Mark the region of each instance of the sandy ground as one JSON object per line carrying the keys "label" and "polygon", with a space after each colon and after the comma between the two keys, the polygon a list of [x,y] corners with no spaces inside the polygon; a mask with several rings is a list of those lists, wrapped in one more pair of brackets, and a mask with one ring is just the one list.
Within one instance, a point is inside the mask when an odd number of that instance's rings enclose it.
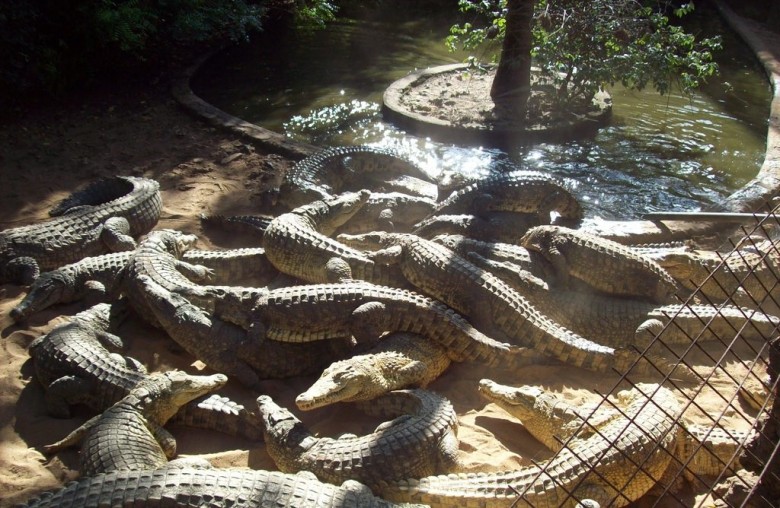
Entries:
{"label": "sandy ground", "polygon": [[[229,134],[210,127],[187,115],[171,100],[166,87],[159,84],[140,91],[132,86],[94,94],[65,105],[40,107],[0,127],[0,228],[9,228],[43,220],[52,205],[79,186],[101,176],[115,174],[140,175],[160,181],[164,207],[158,228],[176,228],[199,235],[199,248],[253,246],[252,239],[209,236],[199,227],[199,213],[272,213],[268,192],[291,162],[275,154],[262,153]],[[14,326],[7,313],[24,295],[24,288],[5,284],[0,292],[0,508],[14,504],[75,477],[79,458],[76,451],[63,452],[52,458],[43,455],[39,447],[62,437],[90,416],[87,411],[77,412],[73,418],[64,420],[48,417],[43,404],[43,392],[33,375],[26,348],[30,342],[82,308],[78,304],[56,307],[34,317],[26,327]],[[599,375],[568,367],[530,367],[518,372],[496,372],[469,365],[455,365],[430,387],[451,399],[460,417],[461,456],[466,470],[490,470],[514,468],[547,458],[552,454],[529,436],[518,422],[496,406],[482,400],[476,390],[476,381],[486,376],[508,384],[533,384],[552,390],[574,403],[594,402],[613,388],[618,376]],[[219,467],[275,468],[262,445],[210,432],[176,428],[180,455],[203,454]],[[320,435],[336,435],[342,432],[366,433],[381,422],[355,416],[353,409],[342,405],[305,413],[296,410],[293,399],[313,382],[313,378],[265,381],[265,392],[292,409]],[[127,343],[126,354],[142,361],[152,371],[180,368],[195,373],[200,365],[173,347],[171,340],[132,317],[117,332]],[[697,397],[698,406],[718,417],[724,409],[724,398],[707,389]],[[252,407],[257,394],[231,383],[223,392]],[[735,387],[718,376],[726,400],[730,400]],[[745,420],[732,418],[734,426],[747,427]],[[737,400],[738,410],[756,414]],[[690,410],[693,418],[707,420],[696,410]],[[693,359],[705,366],[709,359]]]}

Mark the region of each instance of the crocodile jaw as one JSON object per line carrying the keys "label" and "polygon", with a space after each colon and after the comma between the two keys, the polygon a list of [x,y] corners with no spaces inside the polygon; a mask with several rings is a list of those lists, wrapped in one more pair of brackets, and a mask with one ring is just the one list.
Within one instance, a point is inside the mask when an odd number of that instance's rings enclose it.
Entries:
{"label": "crocodile jaw", "polygon": [[296,404],[298,408],[305,411],[323,407],[330,404],[342,401],[348,401],[355,400],[360,395],[362,386],[358,378],[353,378],[341,380],[335,378],[326,371],[319,380],[306,391],[296,397]]}
{"label": "crocodile jaw", "polygon": [[171,394],[170,405],[176,408],[176,410],[182,406],[199,397],[210,393],[226,384],[228,379],[224,374],[216,374],[205,376],[190,375],[180,371],[172,371],[168,373],[171,380]]}
{"label": "crocodile jaw", "polygon": [[56,277],[52,275],[42,274],[33,284],[22,302],[11,310],[10,315],[15,322],[19,322],[25,319],[30,315],[58,303],[69,299],[68,289],[71,289],[70,293],[74,292],[72,289],[74,282],[65,280],[61,277]]}
{"label": "crocodile jaw", "polygon": [[527,409],[530,413],[533,409],[537,399],[543,392],[540,388],[532,386],[512,387],[501,385],[489,379],[482,379],[479,383],[479,393],[487,400],[494,403],[513,414],[518,413],[523,409]]}

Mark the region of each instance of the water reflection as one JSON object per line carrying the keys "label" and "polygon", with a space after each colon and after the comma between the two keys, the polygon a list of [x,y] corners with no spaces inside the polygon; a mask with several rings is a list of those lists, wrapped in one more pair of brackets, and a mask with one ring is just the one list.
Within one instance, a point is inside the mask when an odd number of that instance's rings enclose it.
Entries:
{"label": "water reflection", "polygon": [[[196,93],[234,114],[297,139],[324,146],[351,144],[366,144],[393,148],[414,159],[431,174],[453,169],[471,177],[505,170],[510,164],[557,173],[574,187],[590,218],[635,218],[647,211],[696,210],[738,189],[757,173],[764,156],[770,95],[768,85],[748,50],[733,36],[726,35],[724,44],[729,50],[719,58],[723,73],[691,100],[678,94],[661,96],[652,90],[639,92],[613,89],[613,122],[593,138],[566,143],[542,144],[506,151],[485,147],[458,146],[410,135],[382,121],[380,110],[381,94],[390,83],[414,69],[460,61],[465,56],[447,53],[442,41],[450,20],[418,20],[388,23],[341,20],[322,32],[308,32],[269,43],[262,41],[228,51],[211,63],[193,82]],[[707,23],[717,22],[717,17],[709,16]],[[726,30],[719,24],[714,30]]]}

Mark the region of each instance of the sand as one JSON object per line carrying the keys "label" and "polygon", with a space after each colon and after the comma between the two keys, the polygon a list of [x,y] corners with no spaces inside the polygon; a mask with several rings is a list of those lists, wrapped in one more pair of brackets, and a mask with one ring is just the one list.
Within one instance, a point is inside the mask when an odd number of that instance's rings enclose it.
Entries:
{"label": "sand", "polygon": [[[291,161],[274,154],[262,153],[229,134],[210,128],[181,112],[169,98],[165,85],[143,87],[125,85],[109,91],[91,92],[89,97],[66,104],[50,104],[36,108],[0,127],[0,172],[0,228],[8,228],[45,220],[48,209],[65,195],[97,177],[114,174],[137,175],[157,179],[161,185],[164,209],[157,228],[174,228],[199,235],[199,248],[220,248],[257,245],[253,239],[215,236],[200,228],[199,213],[273,213],[269,192]],[[48,417],[43,401],[43,389],[34,378],[27,351],[30,342],[84,307],[79,303],[52,308],[33,317],[23,328],[12,323],[7,313],[24,296],[24,288],[8,284],[0,289],[0,507],[13,505],[77,477],[78,453],[73,449],[48,458],[40,452],[42,445],[58,440],[91,416],[88,410],[78,410],[70,420]],[[553,391],[574,404],[597,401],[614,387],[619,376],[593,373],[571,367],[533,366],[518,372],[500,372],[464,364],[453,366],[429,387],[451,399],[460,418],[460,448],[464,471],[512,469],[547,459],[553,454],[532,438],[517,421],[495,405],[486,403],[477,392],[477,381],[485,376],[510,385],[533,384]],[[275,468],[262,444],[200,430],[174,428],[180,455],[203,455],[217,467]],[[357,415],[349,406],[339,405],[309,412],[299,412],[292,401],[314,381],[314,377],[264,381],[263,392],[290,408],[319,435],[334,436],[342,432],[367,433],[381,422]],[[132,316],[117,332],[127,342],[126,355],[138,358],[151,372],[172,369],[209,372],[198,361],[177,350],[171,339]],[[744,429],[756,413],[738,397],[731,409],[723,409],[734,394],[734,384],[719,373],[716,382],[720,395],[710,388],[696,396],[697,407],[688,412],[693,420],[706,421],[708,412],[713,418],[728,417],[729,424]],[[222,392],[253,408],[256,394],[232,382]],[[701,355],[689,360],[705,372],[710,361]]]}

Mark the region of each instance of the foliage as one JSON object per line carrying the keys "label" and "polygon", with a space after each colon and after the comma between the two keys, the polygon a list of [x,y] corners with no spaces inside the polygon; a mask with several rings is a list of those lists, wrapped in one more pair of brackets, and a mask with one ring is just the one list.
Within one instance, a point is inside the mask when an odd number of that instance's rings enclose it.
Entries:
{"label": "foliage", "polygon": [[135,65],[140,62],[166,62],[189,46],[245,40],[251,32],[260,29],[265,6],[248,0],[81,0],[74,2],[56,2],[40,0],[11,0],[0,4],[0,42],[4,67],[0,74],[0,87],[14,92],[45,89],[56,90],[99,74]]}
{"label": "foliage", "polygon": [[[720,39],[716,37],[699,40],[671,22],[666,13],[668,5],[655,2],[651,5],[634,0],[537,0],[532,31],[534,64],[541,69],[541,73],[556,85],[560,102],[565,103],[578,98],[590,97],[605,86],[620,83],[628,88],[641,89],[651,85],[661,94],[668,93],[675,82],[684,93],[689,94],[719,70],[711,53],[720,47]],[[505,36],[506,0],[459,0],[459,9],[464,12],[473,12],[484,21],[481,25],[466,23],[453,26],[446,42],[451,49],[460,46],[472,50],[490,39],[500,40]],[[693,1],[671,11],[679,18],[693,10]]]}

